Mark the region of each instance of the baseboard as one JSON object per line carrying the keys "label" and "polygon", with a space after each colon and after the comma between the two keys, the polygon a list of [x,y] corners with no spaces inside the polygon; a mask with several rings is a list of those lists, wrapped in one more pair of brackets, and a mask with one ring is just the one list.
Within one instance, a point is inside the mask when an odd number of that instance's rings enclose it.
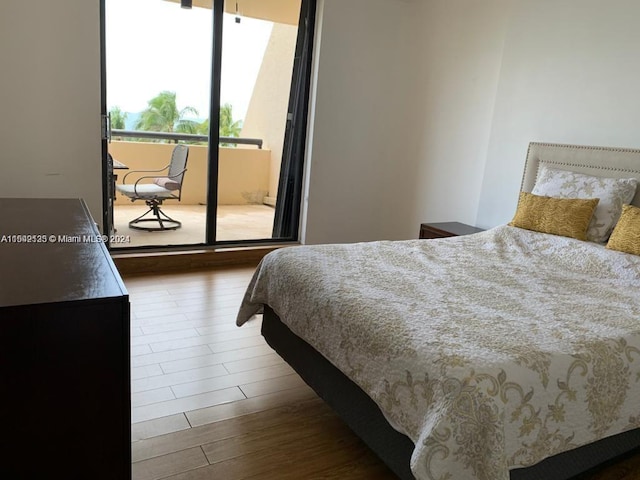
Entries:
{"label": "baseboard", "polygon": [[290,245],[276,245],[272,246],[264,246],[207,250],[199,250],[172,252],[135,253],[112,253],[112,258],[121,276],[143,275],[184,271],[225,266],[257,265],[266,254],[277,249],[285,247]]}

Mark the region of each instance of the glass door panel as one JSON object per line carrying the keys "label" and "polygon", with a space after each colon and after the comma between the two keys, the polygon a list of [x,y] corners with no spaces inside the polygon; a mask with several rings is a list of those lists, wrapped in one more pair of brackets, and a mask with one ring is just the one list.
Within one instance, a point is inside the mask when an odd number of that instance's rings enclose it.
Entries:
{"label": "glass door panel", "polygon": [[[106,205],[113,206],[113,239],[110,248],[143,248],[223,245],[296,240],[300,203],[315,6],[316,0],[104,0],[104,82],[109,135],[105,186]],[[183,171],[167,170],[178,145],[188,148],[188,159],[180,189],[175,186]]]}
{"label": "glass door panel", "polygon": [[216,242],[232,242],[272,238],[289,104],[301,6],[301,0],[279,1],[261,1],[241,0],[237,2],[225,2],[223,21],[220,93],[220,141],[218,155]]}
{"label": "glass door panel", "polygon": [[[112,132],[108,150],[114,161],[113,174],[116,186],[113,210],[115,234],[110,248],[133,247],[153,247],[201,244],[206,243],[206,224],[208,161],[208,122],[210,102],[212,58],[212,9],[194,6],[190,9],[180,8],[180,3],[162,0],[105,0],[106,94]],[[170,162],[176,145],[186,145],[188,149],[187,167],[179,189],[175,189],[176,171],[163,170]],[[155,185],[168,188],[173,198],[152,201],[146,193]],[[130,190],[123,193],[123,179]],[[168,222],[167,216],[180,224]],[[140,222],[134,220],[143,215]]]}

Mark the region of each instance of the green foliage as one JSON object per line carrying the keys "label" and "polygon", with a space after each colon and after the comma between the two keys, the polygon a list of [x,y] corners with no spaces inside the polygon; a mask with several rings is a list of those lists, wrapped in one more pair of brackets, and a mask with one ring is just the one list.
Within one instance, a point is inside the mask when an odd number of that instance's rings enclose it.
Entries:
{"label": "green foliage", "polygon": [[[219,133],[220,137],[239,137],[242,129],[242,120],[235,121],[233,120],[232,105],[228,103],[220,107],[220,118]],[[229,147],[235,147],[237,144],[227,143],[220,143],[220,146]]]}
{"label": "green foliage", "polygon": [[[193,107],[188,106],[178,111],[176,100],[176,92],[163,91],[148,101],[148,107],[142,112],[135,126],[135,130],[176,133],[208,135],[210,127],[209,119],[199,122],[183,118],[188,115],[198,116],[198,111]],[[243,126],[242,120],[233,120],[232,104],[227,103],[220,108],[220,118],[219,133],[220,137],[239,137]],[[123,129],[127,113],[123,114],[118,107],[113,107],[112,112],[112,122],[113,128]],[[227,143],[220,143],[221,146],[234,146],[237,144]],[[116,128],[114,118],[118,118],[118,125],[123,125]]]}
{"label": "green foliage", "polygon": [[128,114],[124,112],[118,106],[114,106],[109,112],[111,121],[111,128],[113,129],[124,130],[125,128],[126,121]]}
{"label": "green foliage", "polygon": [[[239,137],[242,129],[242,120],[233,121],[232,105],[227,103],[220,108],[220,114],[219,137]],[[201,135],[208,135],[210,127],[211,126],[208,118],[198,125],[197,133]],[[220,146],[231,147],[237,146],[236,144],[230,143],[220,143]]]}
{"label": "green foliage", "polygon": [[176,92],[164,91],[148,101],[148,107],[144,110],[135,126],[135,130],[163,132],[196,133],[197,129],[198,123],[192,120],[188,120],[184,118],[187,115],[198,116],[198,111],[193,107],[188,106],[178,111],[176,100]]}
{"label": "green foliage", "polygon": [[210,125],[209,119],[208,118],[202,122],[198,125],[197,133],[201,135],[208,135],[209,131]]}
{"label": "green foliage", "polygon": [[227,103],[220,108],[220,136],[225,137],[239,137],[242,129],[242,120],[235,121],[233,120],[232,105]]}

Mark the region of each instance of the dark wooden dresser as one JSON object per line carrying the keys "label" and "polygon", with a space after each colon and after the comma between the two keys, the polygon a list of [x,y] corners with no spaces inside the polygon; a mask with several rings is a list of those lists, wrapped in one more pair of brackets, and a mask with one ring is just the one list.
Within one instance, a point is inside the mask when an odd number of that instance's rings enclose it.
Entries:
{"label": "dark wooden dresser", "polygon": [[78,199],[0,199],[0,377],[2,382],[0,472],[1,478],[22,479],[131,479],[130,372],[130,314],[128,294],[84,202]]}

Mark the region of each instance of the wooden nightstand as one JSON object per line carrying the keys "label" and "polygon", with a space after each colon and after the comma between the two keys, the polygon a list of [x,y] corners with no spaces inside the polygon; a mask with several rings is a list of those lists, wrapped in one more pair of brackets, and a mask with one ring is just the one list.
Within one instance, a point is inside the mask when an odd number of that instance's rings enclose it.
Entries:
{"label": "wooden nightstand", "polygon": [[421,239],[431,239],[448,237],[466,235],[484,231],[483,229],[456,222],[444,222],[440,223],[421,223],[419,237]]}

